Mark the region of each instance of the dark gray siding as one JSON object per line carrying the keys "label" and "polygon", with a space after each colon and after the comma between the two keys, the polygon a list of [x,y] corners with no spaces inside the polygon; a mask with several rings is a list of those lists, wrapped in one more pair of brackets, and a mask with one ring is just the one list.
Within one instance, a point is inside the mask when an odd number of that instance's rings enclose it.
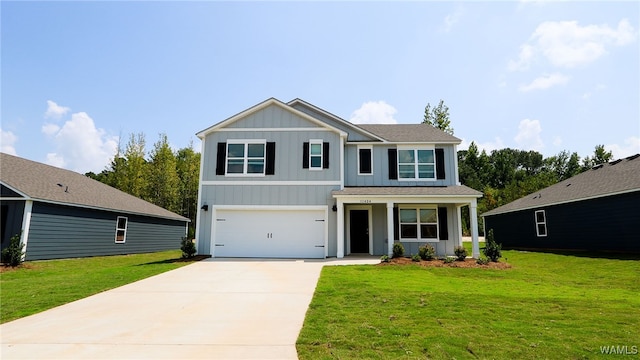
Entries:
{"label": "dark gray siding", "polygon": [[[185,222],[104,211],[42,203],[34,203],[26,252],[26,260],[33,260],[125,254],[152,252],[180,248],[180,238],[185,235]],[[115,244],[115,238],[116,220],[118,216],[124,216],[128,218],[126,240],[125,244]]]}
{"label": "dark gray siding", "polygon": [[22,224],[25,202],[26,201],[15,200],[17,201],[11,200],[6,201],[4,200],[0,202],[0,214],[2,218],[2,225],[1,234],[2,238],[1,245],[1,250],[8,246],[10,238],[15,235],[21,233]]}
{"label": "dark gray siding", "polygon": [[0,196],[3,197],[15,197],[22,198],[22,196],[14,191],[5,186],[0,184]]}
{"label": "dark gray siding", "polygon": [[[640,220],[640,191],[636,192],[539,208],[489,216],[485,217],[485,230],[493,229],[496,241],[503,244],[504,249],[555,249],[601,251],[640,252],[640,236],[637,231]],[[534,216],[536,210],[545,210],[547,229],[547,237],[537,237]]]}

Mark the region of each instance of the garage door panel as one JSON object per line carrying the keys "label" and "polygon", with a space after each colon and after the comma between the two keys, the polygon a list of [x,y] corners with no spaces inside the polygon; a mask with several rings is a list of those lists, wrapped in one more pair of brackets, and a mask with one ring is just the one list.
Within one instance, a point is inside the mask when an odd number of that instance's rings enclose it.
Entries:
{"label": "garage door panel", "polygon": [[217,210],[216,222],[214,256],[221,257],[265,257],[288,258],[323,258],[325,254],[325,211],[319,210]]}

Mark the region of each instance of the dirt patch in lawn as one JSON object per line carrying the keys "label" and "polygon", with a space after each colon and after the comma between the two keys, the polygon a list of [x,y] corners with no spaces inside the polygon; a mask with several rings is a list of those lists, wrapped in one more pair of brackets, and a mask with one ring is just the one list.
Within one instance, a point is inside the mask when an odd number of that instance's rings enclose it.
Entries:
{"label": "dirt patch in lawn", "polygon": [[393,258],[388,261],[390,262],[381,262],[378,266],[398,266],[414,264],[426,267],[446,267],[469,268],[479,268],[502,269],[507,269],[511,268],[511,265],[505,262],[491,262],[486,265],[477,264],[476,259],[469,258],[464,261],[454,261],[446,264],[443,260],[438,259],[429,261],[423,260],[416,262],[409,258],[402,257],[400,258]]}

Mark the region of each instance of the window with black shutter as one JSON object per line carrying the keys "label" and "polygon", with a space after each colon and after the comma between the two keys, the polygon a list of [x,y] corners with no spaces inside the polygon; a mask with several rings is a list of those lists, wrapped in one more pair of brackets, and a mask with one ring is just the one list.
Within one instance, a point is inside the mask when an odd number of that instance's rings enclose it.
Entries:
{"label": "window with black shutter", "polygon": [[372,174],[372,148],[358,148],[358,175],[367,175]]}

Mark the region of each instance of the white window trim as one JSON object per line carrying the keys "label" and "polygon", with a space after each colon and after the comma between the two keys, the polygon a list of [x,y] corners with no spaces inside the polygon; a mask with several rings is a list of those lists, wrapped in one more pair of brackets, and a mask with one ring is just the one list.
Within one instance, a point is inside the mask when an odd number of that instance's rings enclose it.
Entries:
{"label": "white window trim", "polygon": [[[398,181],[437,181],[437,176],[436,171],[435,146],[433,145],[405,145],[397,147],[397,173]],[[434,174],[433,178],[419,178],[418,165],[418,157],[417,150],[431,150],[433,153],[433,158]],[[414,178],[402,178],[400,174],[400,150],[413,150],[415,159],[414,166]]]}
{"label": "white window trim", "polygon": [[[536,210],[534,214],[534,219],[536,226],[536,233],[538,237],[546,237],[548,233],[547,227],[546,224],[546,215],[545,210]],[[544,234],[541,235],[539,231],[539,225],[544,225]],[[542,213],[544,220],[545,221],[539,222],[538,219],[538,213]]]}
{"label": "white window trim", "polygon": [[[123,216],[118,216],[116,220],[116,226],[114,242],[118,244],[121,244],[126,243],[127,232],[128,224],[128,218]],[[120,231],[124,231],[123,241],[118,241],[118,232]],[[118,227],[120,220],[121,219],[125,219],[125,226],[124,228],[120,228]]]}
{"label": "white window trim", "polygon": [[[311,171],[319,171],[323,170],[324,158],[324,149],[323,140],[321,139],[310,139],[309,142],[309,155],[308,153],[309,169]],[[313,167],[312,164],[311,157],[312,159],[311,149],[312,145],[320,145],[320,166],[318,167]],[[319,155],[312,155],[316,157]]]}
{"label": "white window trim", "polygon": [[[405,205],[398,207],[398,229],[399,241],[404,242],[423,242],[421,243],[430,242],[428,243],[436,242],[440,242],[438,209],[437,206],[415,206]],[[419,210],[424,209],[434,210],[436,215],[436,238],[403,238],[401,228],[402,224],[400,215],[400,211],[404,209],[409,209],[417,211],[417,224],[416,222],[418,236],[420,233],[420,225],[422,225],[420,222]],[[434,223],[424,223],[431,225]]]}
{"label": "white window trim", "polygon": [[[373,146],[371,145],[358,145],[357,148],[357,155],[356,153],[357,159],[357,169],[358,175],[367,176],[373,176],[374,169],[373,164]],[[369,173],[361,173],[360,170],[360,150],[362,149],[366,149],[370,150],[371,157],[370,162],[371,160],[371,172]]]}
{"label": "white window trim", "polygon": [[[266,151],[266,139],[227,139],[227,145],[225,161],[225,177],[265,177],[267,156]],[[249,174],[247,173],[248,167],[248,144],[262,144],[264,147],[264,164],[262,173],[255,173]],[[243,169],[243,173],[228,173],[229,157],[229,144],[243,144],[245,147]]]}

